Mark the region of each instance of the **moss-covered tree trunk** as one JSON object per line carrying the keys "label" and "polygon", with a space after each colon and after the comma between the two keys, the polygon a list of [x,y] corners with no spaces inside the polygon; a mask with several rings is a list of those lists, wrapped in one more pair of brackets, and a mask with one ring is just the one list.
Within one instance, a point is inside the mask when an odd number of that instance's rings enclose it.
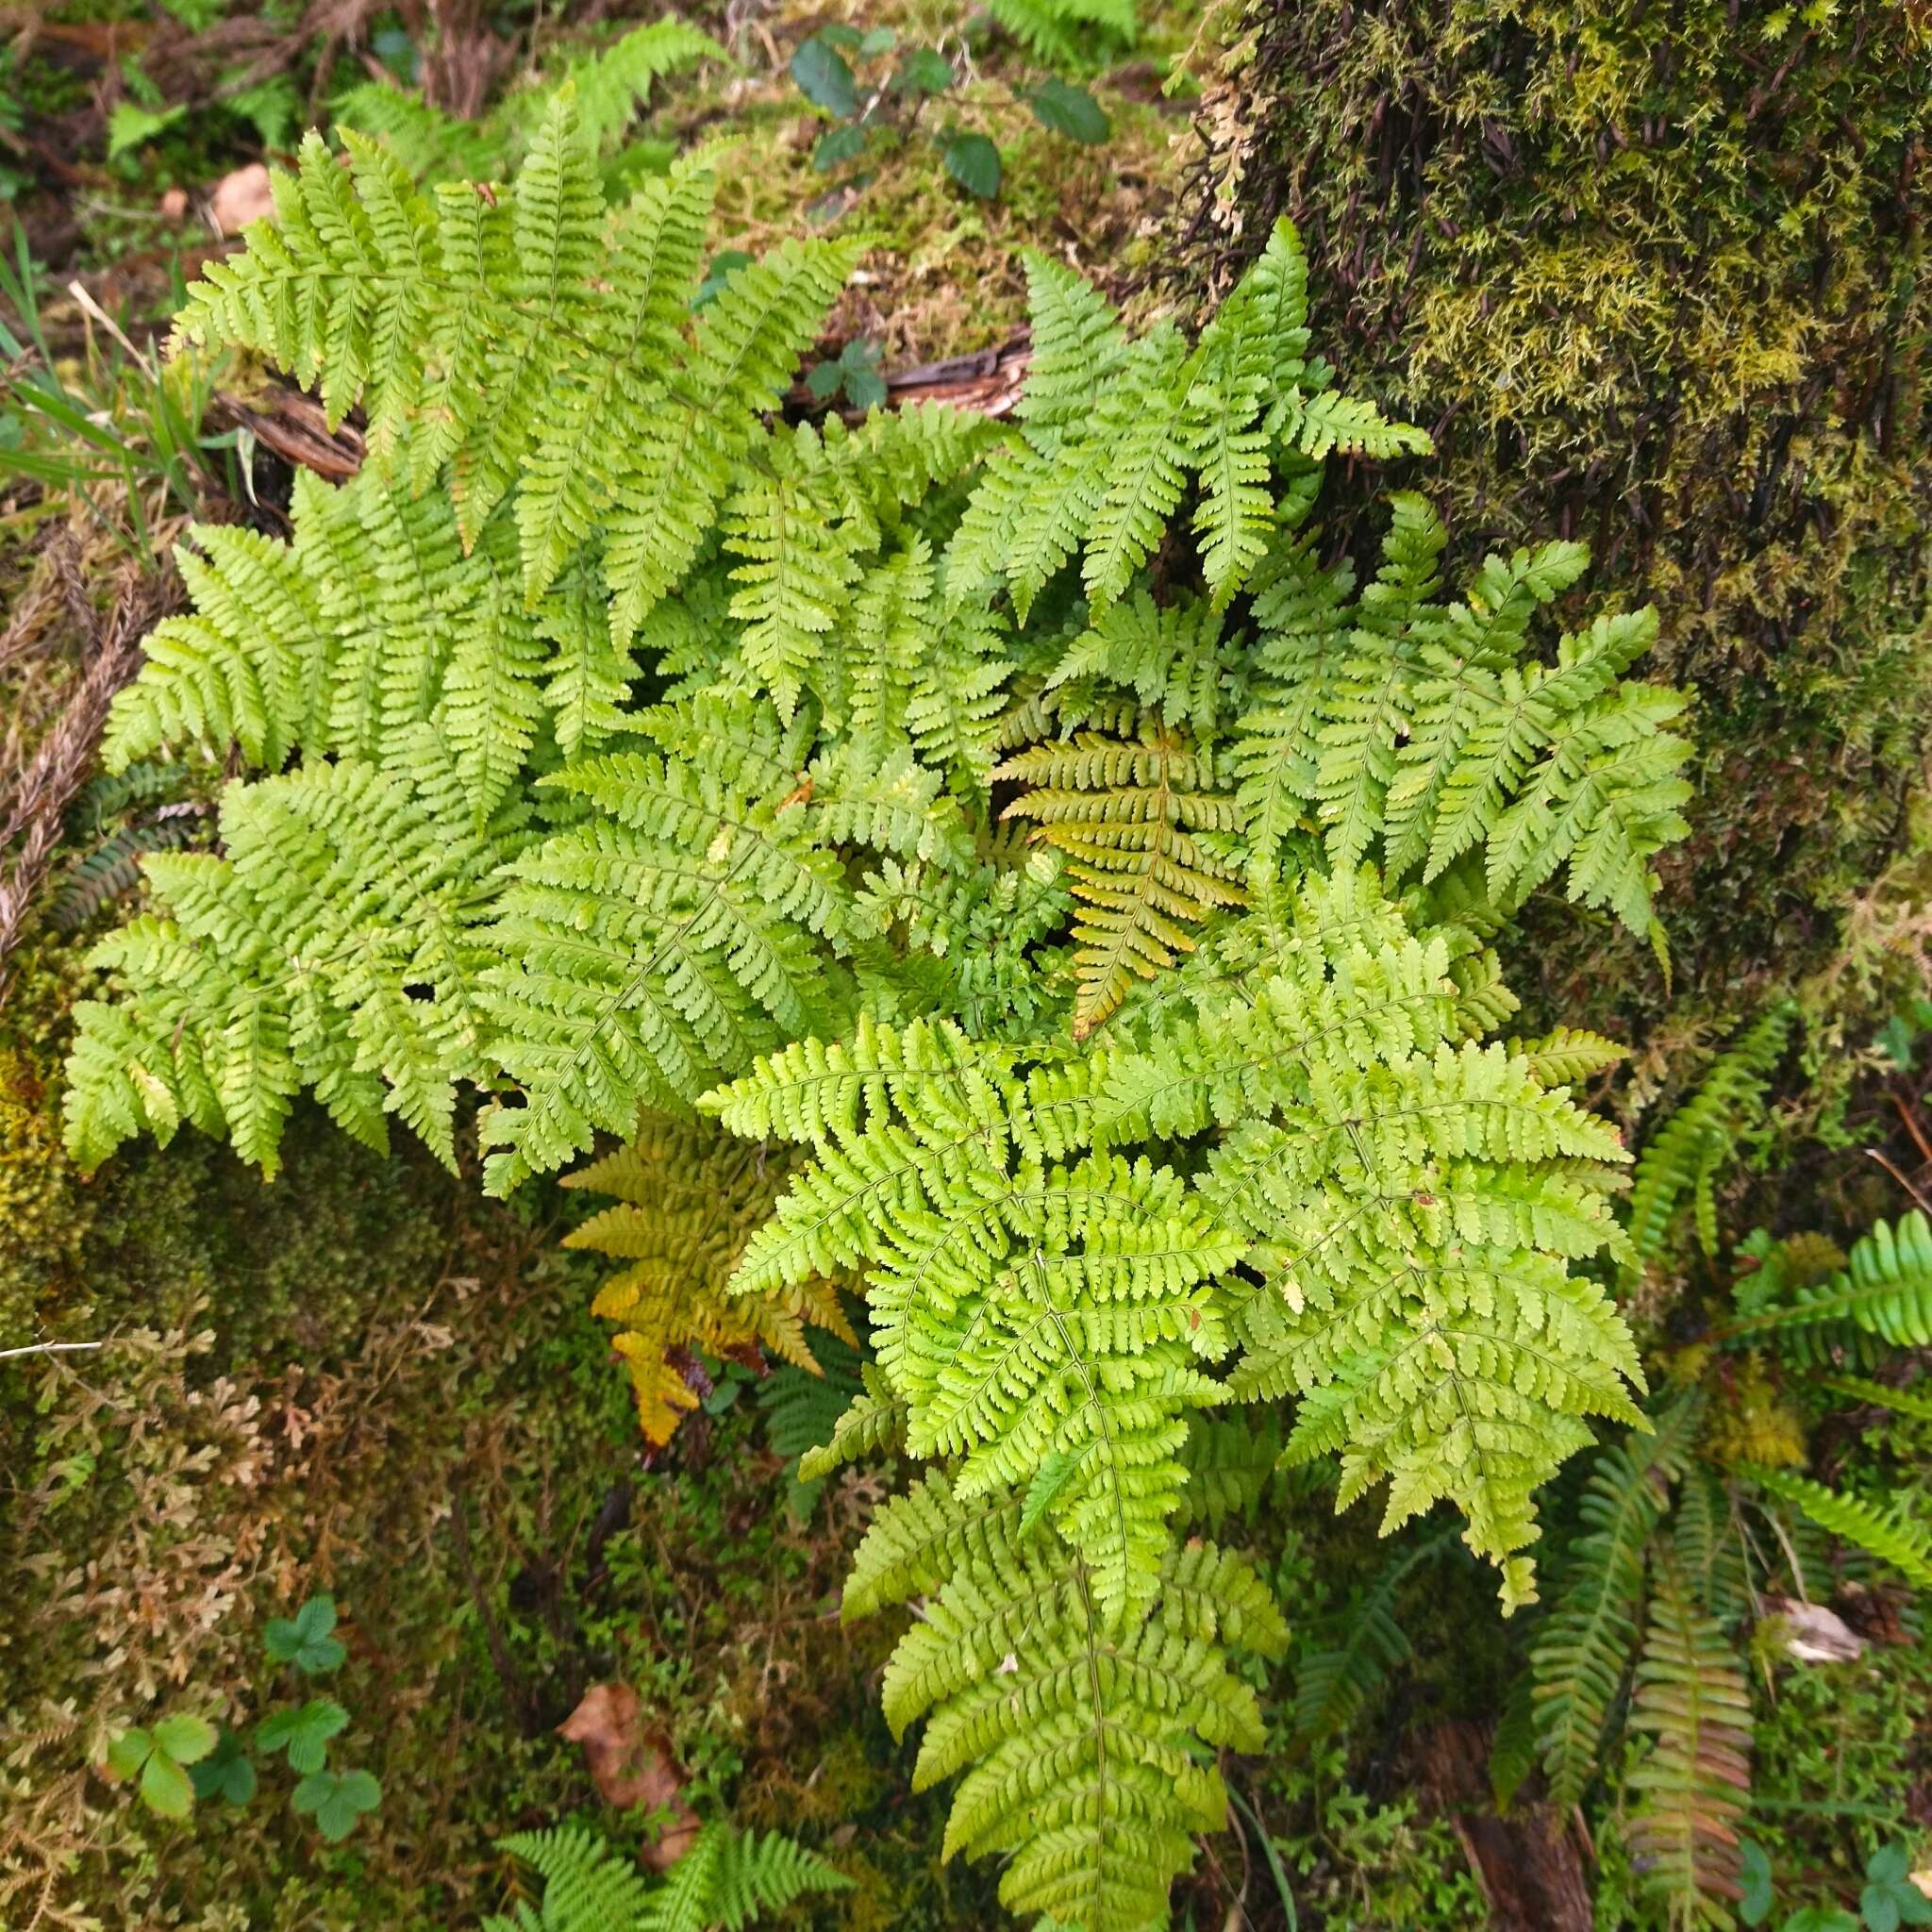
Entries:
{"label": "moss-covered tree trunk", "polygon": [[[1309,247],[1318,332],[1348,381],[1433,431],[1441,452],[1416,477],[1441,507],[1464,561],[1557,531],[1588,539],[1596,561],[1585,586],[1660,607],[1660,670],[1697,690],[1701,768],[1694,841],[1666,867],[1678,998],[1700,1015],[1733,1014],[1834,958],[1850,897],[1911,849],[1909,802],[1922,778],[1932,700],[1932,453],[1923,366],[1932,297],[1924,258],[1932,21],[1890,0],[1796,9],[1713,0],[1258,0],[1248,8],[1226,91],[1208,102],[1215,142],[1211,249],[1252,250],[1279,212],[1294,216]],[[1562,915],[1536,953],[1549,993],[1574,1017],[1579,996],[1626,1025],[1657,1018],[1664,982],[1639,953]]]}

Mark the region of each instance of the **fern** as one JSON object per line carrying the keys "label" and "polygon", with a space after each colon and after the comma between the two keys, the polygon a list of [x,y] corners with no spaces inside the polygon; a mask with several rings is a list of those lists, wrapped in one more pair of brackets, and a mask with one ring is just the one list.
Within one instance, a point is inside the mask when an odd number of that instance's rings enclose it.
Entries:
{"label": "fern", "polygon": [[1137,743],[1125,744],[1083,733],[1067,745],[1043,745],[1003,762],[991,775],[1029,787],[1006,811],[1036,822],[1039,837],[1066,857],[1073,894],[1088,909],[1074,926],[1080,986],[1073,1023],[1076,1039],[1094,1029],[1119,1007],[1135,976],[1149,977],[1193,945],[1186,928],[1218,908],[1243,903],[1237,872],[1199,836],[1235,830],[1240,821],[1232,799],[1216,791],[1212,758],[1151,726]]}
{"label": "fern", "polygon": [[1637,1670],[1631,1725],[1653,1740],[1651,1753],[1628,1776],[1641,1804],[1629,1828],[1633,1850],[1643,1863],[1645,1890],[1664,1906],[1674,1927],[1726,1926],[1733,1923],[1724,1901],[1737,1897],[1738,1827],[1745,1807],[1750,1780],[1751,1710],[1742,1666],[1715,1620],[1697,1612],[1672,1563],[1659,1563],[1643,1657]]}
{"label": "fern", "polygon": [[771,1354],[817,1376],[820,1368],[804,1331],[808,1323],[852,1339],[833,1284],[815,1280],[769,1302],[724,1296],[721,1287],[782,1185],[783,1169],[707,1126],[646,1116],[627,1147],[564,1177],[562,1185],[618,1197],[566,1237],[564,1245],[623,1258],[629,1264],[604,1283],[591,1312],[620,1324],[612,1345],[626,1363],[636,1392],[641,1427],[648,1441],[662,1446],[700,1398],[684,1372],[691,1350],[716,1357]]}
{"label": "fern", "polygon": [[1442,1535],[1387,1561],[1367,1588],[1353,1590],[1322,1633],[1322,1640],[1305,1647],[1297,1664],[1293,1717],[1297,1733],[1307,1743],[1319,1743],[1349,1727],[1391,1670],[1412,1655],[1408,1640],[1394,1618],[1394,1607],[1403,1588],[1417,1570],[1448,1548],[1451,1539]]}
{"label": "fern", "polygon": [[1577,1803],[1601,1766],[1601,1745],[1635,1644],[1648,1544],[1663,1515],[1671,1485],[1678,1475],[1701,1408],[1693,1396],[1675,1401],[1655,1433],[1601,1453],[1579,1506],[1583,1533],[1569,1548],[1565,1585],[1550,1614],[1538,1628],[1531,1651],[1535,1735],[1553,1803],[1563,1809]]}
{"label": "fern", "polygon": [[947,1023],[897,1029],[862,1023],[849,1044],[792,1046],[701,1103],[736,1133],[799,1141],[813,1152],[732,1278],[736,1293],[764,1292],[830,1269],[865,1267],[876,1359],[889,1387],[908,1407],[908,1445],[915,1456],[962,1456],[961,1494],[1028,1485],[1053,1458],[1067,1458],[1070,1472],[1048,1515],[1090,1569],[1097,1605],[1115,1619],[1141,1610],[1154,1591],[1186,1472],[1179,1460],[1188,1410],[1220,1399],[1220,1387],[1203,1370],[1228,1349],[1216,1284],[1236,1252],[1171,1172],[1097,1153],[1066,1164],[1083,1140],[1082,1105],[1073,1091],[1049,1113],[1011,1051],[975,1043]]}
{"label": "fern", "polygon": [[1337,448],[1381,456],[1428,446],[1419,430],[1387,423],[1366,403],[1344,414],[1324,406],[1327,370],[1305,358],[1305,268],[1292,225],[1283,224],[1192,349],[1170,324],[1128,344],[1108,308],[1070,272],[1035,255],[1026,259],[1031,305],[1040,319],[1021,408],[1025,440],[996,456],[947,556],[948,591],[958,599],[1003,577],[1023,621],[1050,580],[1077,553],[1087,595],[1097,611],[1124,596],[1194,478],[1202,493],[1196,519],[1207,587],[1218,607],[1244,587],[1274,516],[1268,485],[1271,468],[1318,460]]}
{"label": "fern", "polygon": [[1792,1347],[1803,1361],[1817,1362],[1836,1347],[1857,1355],[1860,1337],[1874,1338],[1896,1348],[1932,1345],[1932,1224],[1916,1208],[1893,1225],[1880,1221],[1853,1245],[1846,1266],[1821,1282],[1795,1290],[1789,1301],[1760,1305],[1720,1325],[1715,1338],[1731,1344],[1769,1337]]}
{"label": "fern", "polygon": [[1638,934],[1657,937],[1650,858],[1688,829],[1678,810],[1690,794],[1679,773],[1690,745],[1668,728],[1685,709],[1680,694],[1621,677],[1656,639],[1654,611],[1597,619],[1588,631],[1560,637],[1551,664],[1524,660],[1533,619],[1581,575],[1588,551],[1569,541],[1487,560],[1462,603],[1439,602],[1437,565],[1446,532],[1423,497],[1398,493],[1378,575],[1352,602],[1349,572],[1323,568],[1309,541],[1284,531],[1256,575],[1255,618],[1261,628],[1257,704],[1241,724],[1242,798],[1267,854],[1305,819],[1322,828],[1335,866],[1351,867],[1376,849],[1391,878],[1417,870],[1433,882],[1465,854],[1482,850],[1490,899],[1507,913],[1563,867],[1569,898],[1607,908]]}
{"label": "fern", "polygon": [[[163,627],[111,719],[110,758],[240,757],[213,854],[148,858],[156,912],[98,950],[115,992],[82,1008],[67,1104],[70,1144],[90,1166],[132,1134],[197,1124],[272,1172],[283,1120],[304,1089],[367,1141],[395,1114],[454,1164],[474,1100],[488,1188],[505,1193],[613,1138],[636,1142],[571,1179],[620,1197],[575,1237],[630,1264],[603,1292],[654,1437],[688,1408],[687,1356],[754,1348],[787,1362],[771,1390],[808,1483],[857,1455],[901,1448],[922,1474],[874,1524],[845,1608],[928,1596],[889,1684],[894,1723],[928,1715],[921,1778],[959,1774],[952,1845],[1008,1856],[1007,1897],[1088,1932],[1148,1925],[1223,1799],[1198,1753],[1257,1740],[1254,1708],[1224,1646],[1280,1649],[1279,1622],[1249,1573],[1186,1533],[1245,1511],[1273,1461],[1340,1460],[1340,1506],[1387,1481],[1386,1529],[1448,1501],[1511,1606],[1534,1595],[1535,1491],[1604,1418],[1637,1424],[1638,1364],[1623,1320],[1586,1270],[1629,1253],[1610,1208],[1623,1149],[1568,1092],[1617,1057],[1592,1035],[1506,1036],[1516,1008],[1490,943],[1523,895],[1567,866],[1570,894],[1647,924],[1650,857],[1679,829],[1675,696],[1626,679],[1648,620],[1607,617],[1544,649],[1531,636],[1583,563],[1561,543],[1482,570],[1459,605],[1437,595],[1441,525],[1404,494],[1381,573],[1358,592],[1310,524],[1327,456],[1399,458],[1426,440],[1335,390],[1307,333],[1306,267],[1288,224],[1196,336],[1164,323],[1139,336],[1079,277],[1031,262],[1034,358],[1011,426],[932,408],[797,426],[778,412],[862,242],[786,242],[697,302],[716,181],[703,155],[613,200],[604,158],[636,89],[613,71],[528,108],[510,181],[422,189],[396,151],[352,132],[343,166],[311,140],[266,223],[192,291],[179,337],[251,349],[369,421],[370,461],[343,489],[299,483],[290,541],[197,529],[181,553],[193,608]],[[872,1350],[841,1415],[800,1395],[806,1321],[840,1322],[832,1286],[862,1275]],[[1208,1412],[1261,1404],[1246,1428]]]}
{"label": "fern", "polygon": [[1195,1834],[1223,1824],[1226,1799],[1218,1773],[1199,1762],[1203,1746],[1257,1750],[1263,1739],[1253,1693],[1228,1667],[1225,1645],[1278,1656],[1286,1636],[1268,1593],[1237,1558],[1204,1542],[1167,1552],[1143,1615],[1123,1624],[1102,1608],[1089,1567],[1050,1530],[1023,1531],[1021,1505],[1009,1491],[980,1491],[974,1516],[964,1519],[941,1476],[888,1505],[859,1550],[845,1603],[848,1616],[921,1592],[925,1612],[896,1646],[885,1675],[884,1709],[896,1734],[922,1716],[928,1720],[913,1779],[919,1790],[963,1772],[945,1837],[945,1856],[1007,1854],[999,1895],[1011,1909],[1072,1925],[1139,1927],[1165,1923],[1169,1883],[1192,1862]]}
{"label": "fern", "polygon": [[1686,1194],[1690,1197],[1699,1241],[1707,1256],[1715,1256],[1718,1244],[1714,1186],[1719,1172],[1734,1158],[1737,1140],[1760,1105],[1770,1074],[1784,1052],[1796,1009],[1781,1005],[1767,1011],[1717,1058],[1694,1094],[1680,1106],[1645,1147],[1636,1170],[1627,1220],[1632,1244],[1631,1270],[1663,1257],[1675,1216]]}
{"label": "fern", "polygon": [[1833,1491],[1807,1477],[1785,1471],[1760,1469],[1747,1471],[1761,1490],[1796,1508],[1823,1529],[1884,1562],[1922,1591],[1932,1590],[1932,1536],[1896,1506],[1888,1509]]}
{"label": "fern", "polygon": [[529,1864],[546,1882],[540,1914],[520,1904],[513,1916],[491,1915],[484,1921],[484,1932],[733,1932],[805,1895],[843,1890],[851,1882],[826,1861],[779,1834],[741,1833],[726,1824],[707,1824],[663,1881],[654,1887],[601,1840],[577,1825],[520,1834],[503,1840],[504,1848]]}
{"label": "fern", "polygon": [[1241,1353],[1229,1392],[1247,1401],[1301,1397],[1288,1458],[1341,1453],[1343,1507],[1383,1478],[1391,1482],[1385,1530],[1448,1496],[1465,1512],[1471,1547],[1503,1566],[1506,1605],[1533,1597],[1531,1492],[1567,1456],[1590,1441],[1583,1416],[1637,1417],[1625,1389],[1641,1375],[1625,1324],[1598,1288],[1569,1273],[1569,1262],[1622,1243],[1605,1200],[1613,1163],[1624,1158],[1615,1137],[1539,1078],[1526,1056],[1474,1044],[1486,1017],[1452,976],[1452,955],[1472,942],[1414,936],[1372,873],[1327,882],[1311,878],[1268,919],[1276,930],[1239,980],[1202,974],[1190,1015],[1168,1017],[1143,1046],[1107,1059],[1094,1130],[1108,1142],[1221,1132],[1208,1155],[1202,1191],[1265,1285],[1238,1291],[1229,1312]]}

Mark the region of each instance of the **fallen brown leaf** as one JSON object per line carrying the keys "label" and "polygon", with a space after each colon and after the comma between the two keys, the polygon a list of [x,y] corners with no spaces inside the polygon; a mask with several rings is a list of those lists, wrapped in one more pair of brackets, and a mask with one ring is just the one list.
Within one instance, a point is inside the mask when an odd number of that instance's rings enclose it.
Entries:
{"label": "fallen brown leaf", "polygon": [[274,212],[268,168],[258,161],[228,174],[217,183],[210,200],[210,214],[216,227],[225,237],[238,236],[252,222]]}
{"label": "fallen brown leaf", "polygon": [[1847,1662],[1862,1655],[1868,1645],[1834,1611],[1824,1607],[1780,1596],[1767,1596],[1764,1605],[1766,1617],[1776,1620],[1788,1654],[1800,1662]]}
{"label": "fallen brown leaf", "polygon": [[662,1872],[681,1857],[698,1833],[699,1819],[681,1799],[681,1779],[672,1760],[668,1739],[645,1727],[640,1697],[628,1683],[612,1683],[591,1686],[572,1714],[558,1728],[558,1735],[582,1747],[587,1770],[602,1799],[615,1807],[670,1811],[673,1821],[642,1857],[652,1868]]}

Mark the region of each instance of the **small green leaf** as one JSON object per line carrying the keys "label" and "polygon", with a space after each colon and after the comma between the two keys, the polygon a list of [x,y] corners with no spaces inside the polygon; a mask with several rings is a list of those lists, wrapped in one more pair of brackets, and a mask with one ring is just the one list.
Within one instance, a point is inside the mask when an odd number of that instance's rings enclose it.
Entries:
{"label": "small green leaf", "polygon": [[1055,77],[1040,83],[1027,97],[1036,118],[1051,131],[1085,144],[1097,144],[1108,140],[1112,130],[1108,117],[1088,91]]}
{"label": "small green leaf", "polygon": [[936,49],[922,47],[908,54],[891,81],[893,91],[903,94],[937,94],[952,87],[956,78],[952,65]]}
{"label": "small green leaf", "polygon": [[271,1659],[292,1664],[305,1674],[323,1674],[337,1669],[347,1656],[344,1646],[330,1634],[336,1626],[337,1611],[332,1596],[324,1592],[306,1601],[293,1619],[271,1619],[264,1628],[264,1645]]}
{"label": "small green leaf", "polygon": [[817,172],[827,173],[863,155],[867,142],[866,129],[859,125],[844,125],[829,129],[819,138],[813,152],[813,167]]}
{"label": "small green leaf", "polygon": [[154,1742],[148,1732],[140,1727],[130,1727],[109,1742],[107,1754],[107,1765],[118,1779],[133,1778],[153,1752]]}
{"label": "small green leaf", "polygon": [[1834,1907],[1806,1907],[1793,1913],[1786,1922],[1783,1932],[1859,1932],[1858,1922],[1852,1914]]}
{"label": "small green leaf", "polygon": [[1871,1857],[1866,1869],[1867,1881],[1859,1902],[1867,1932],[1897,1932],[1901,1925],[1917,1927],[1932,1924],[1932,1904],[1910,1880],[1910,1859],[1905,1846],[1894,1844],[1882,1847]]}
{"label": "small green leaf", "polygon": [[865,35],[859,28],[844,23],[835,23],[819,29],[817,37],[836,47],[853,51],[862,50]]}
{"label": "small green leaf", "polygon": [[943,162],[948,172],[960,186],[977,198],[991,200],[998,194],[1001,178],[1001,164],[998,150],[990,139],[981,134],[955,134],[946,140],[943,149]]}
{"label": "small green leaf", "polygon": [[807,374],[806,384],[808,392],[815,400],[827,401],[839,391],[844,380],[844,370],[839,360],[825,359],[814,365]]}
{"label": "small green leaf", "polygon": [[823,32],[800,43],[788,67],[794,83],[812,104],[840,119],[849,118],[858,108],[857,84],[849,64],[830,42],[827,34]]}
{"label": "small green leaf", "polygon": [[199,1717],[178,1713],[160,1720],[153,1728],[155,1746],[181,1765],[192,1764],[207,1757],[215,1747],[218,1736],[214,1726]]}
{"label": "small green leaf", "polygon": [[866,31],[859,42],[857,50],[861,58],[873,58],[893,51],[897,44],[897,33],[891,25],[880,25]]}
{"label": "small green leaf", "polygon": [[1757,1926],[1767,1917],[1774,1905],[1773,1873],[1768,1856],[1761,1845],[1750,1839],[1740,1841],[1740,1889],[1739,1914],[1747,1926]]}
{"label": "small green leaf", "polygon": [[745,252],[734,249],[722,251],[713,257],[706,275],[693,295],[691,306],[694,310],[702,308],[727,288],[730,275],[737,271],[751,265],[753,258]]}
{"label": "small green leaf", "polygon": [[285,1751],[290,1768],[299,1773],[318,1773],[325,1763],[327,1740],[341,1732],[348,1724],[348,1714],[341,1705],[328,1699],[314,1699],[300,1707],[275,1712],[258,1728],[257,1746],[265,1752]]}
{"label": "small green leaf", "polygon": [[158,111],[144,108],[134,102],[124,100],[115,106],[109,119],[107,158],[110,161],[151,140],[182,118],[187,108],[179,106]]}
{"label": "small green leaf", "polygon": [[312,1814],[324,1839],[336,1843],[352,1832],[359,1816],[376,1809],[380,1802],[380,1786],[371,1774],[360,1770],[347,1773],[321,1771],[304,1778],[291,1796],[291,1805],[298,1813]]}
{"label": "small green leaf", "polygon": [[161,1817],[177,1820],[186,1818],[193,1808],[194,1791],[188,1773],[168,1755],[157,1748],[147,1758],[141,1774],[140,1792],[142,1801],[149,1810]]}
{"label": "small green leaf", "polygon": [[213,1754],[194,1765],[190,1774],[196,1797],[206,1802],[219,1798],[237,1807],[249,1803],[258,1786],[255,1768],[239,1738],[225,1728]]}
{"label": "small green leaf", "polygon": [[889,392],[886,383],[874,369],[868,367],[850,367],[844,372],[843,386],[848,399],[855,408],[867,409],[885,405]]}

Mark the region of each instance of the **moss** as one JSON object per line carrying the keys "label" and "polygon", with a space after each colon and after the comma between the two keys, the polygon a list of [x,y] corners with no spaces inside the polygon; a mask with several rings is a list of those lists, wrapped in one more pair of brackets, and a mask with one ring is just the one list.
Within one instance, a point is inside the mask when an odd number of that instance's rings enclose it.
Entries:
{"label": "moss", "polygon": [[[1932,515],[1932,454],[1920,358],[1932,313],[1917,186],[1932,127],[1932,52],[1890,0],[1768,14],[1709,0],[1661,9],[1643,0],[1452,0],[1445,8],[1407,0],[1257,0],[1239,17],[1237,71],[1208,116],[1219,129],[1213,255],[1239,220],[1238,253],[1281,210],[1295,216],[1310,247],[1319,341],[1345,373],[1435,433],[1440,456],[1408,477],[1441,501],[1463,561],[1553,532],[1588,537],[1596,556],[1586,589],[1660,606],[1658,672],[1697,688],[1701,790],[1694,840],[1666,866],[1679,1012],[1736,1010],[1830,961],[1849,895],[1911,843],[1905,801],[1920,777],[1932,708],[1927,521]],[[1522,957],[1541,967],[1547,1004],[1566,1016],[1654,1023],[1667,1006],[1663,982],[1635,950],[1565,911],[1532,925]]]}

